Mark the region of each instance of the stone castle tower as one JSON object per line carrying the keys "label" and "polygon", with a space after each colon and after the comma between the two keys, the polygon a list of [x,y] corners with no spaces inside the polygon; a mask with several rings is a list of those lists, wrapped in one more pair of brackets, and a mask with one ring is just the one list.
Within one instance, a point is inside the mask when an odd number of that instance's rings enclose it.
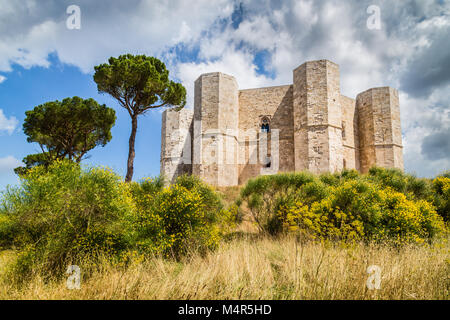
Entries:
{"label": "stone castle tower", "polygon": [[216,186],[232,186],[245,183],[248,179],[263,174],[308,170],[315,173],[340,171],[344,168],[357,170],[364,173],[374,166],[403,169],[403,160],[398,91],[389,87],[372,88],[357,95],[356,100],[340,94],[339,66],[327,60],[305,62],[293,71],[293,85],[240,90],[234,77],[219,72],[203,74],[195,82],[194,110],[188,109],[163,111],[162,120],[161,171],[169,182],[184,173],[198,175],[206,182]]}

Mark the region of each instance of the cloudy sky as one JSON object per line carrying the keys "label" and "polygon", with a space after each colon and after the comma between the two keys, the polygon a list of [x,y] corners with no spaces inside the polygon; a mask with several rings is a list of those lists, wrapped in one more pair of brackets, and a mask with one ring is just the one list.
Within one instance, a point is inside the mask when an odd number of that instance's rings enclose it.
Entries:
{"label": "cloudy sky", "polygon": [[[122,53],[145,54],[158,57],[166,63],[174,80],[181,81],[188,90],[188,108],[193,104],[193,82],[201,73],[219,71],[236,76],[240,89],[292,83],[292,70],[307,60],[328,59],[340,64],[342,93],[351,97],[371,87],[391,86],[399,89],[400,95],[405,166],[407,172],[430,177],[450,168],[450,0],[389,1],[247,0],[165,0],[95,0],[22,0],[18,1],[0,0],[0,188],[18,181],[12,169],[20,164],[22,157],[39,151],[37,145],[27,143],[22,130],[24,112],[42,103],[73,96],[91,97],[116,109],[118,118],[112,131],[113,139],[107,146],[91,151],[86,163],[108,165],[124,176],[130,127],[129,115],[110,97],[98,94],[92,78],[94,66]],[[152,111],[140,119],[136,149],[135,178],[158,175],[159,169],[161,115],[159,111]],[[70,5],[78,5],[81,11],[81,29],[68,29],[66,22],[70,15],[66,11]],[[374,13],[367,8],[374,5],[380,9],[380,29],[367,28],[367,21]]]}

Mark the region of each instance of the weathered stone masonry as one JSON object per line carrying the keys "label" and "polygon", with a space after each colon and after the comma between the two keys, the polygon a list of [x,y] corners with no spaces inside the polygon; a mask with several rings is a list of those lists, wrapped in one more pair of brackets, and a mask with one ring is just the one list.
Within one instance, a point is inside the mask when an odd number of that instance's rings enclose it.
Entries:
{"label": "weathered stone masonry", "polygon": [[[339,66],[327,60],[305,62],[293,71],[293,84],[289,85],[263,88],[240,90],[234,77],[221,73],[202,74],[195,82],[194,110],[188,109],[164,111],[162,119],[161,172],[169,181],[184,173],[197,175],[210,184],[218,186],[231,186],[245,183],[250,178],[260,175],[265,168],[273,166],[277,160],[277,172],[284,172],[308,170],[315,173],[340,171],[344,168],[358,170],[365,174],[373,165],[403,169],[402,143],[398,94],[396,90],[390,87],[372,88],[361,93],[354,99],[341,95]],[[271,128],[267,134],[261,132],[266,124]],[[278,140],[278,150],[272,146],[274,140]]]}

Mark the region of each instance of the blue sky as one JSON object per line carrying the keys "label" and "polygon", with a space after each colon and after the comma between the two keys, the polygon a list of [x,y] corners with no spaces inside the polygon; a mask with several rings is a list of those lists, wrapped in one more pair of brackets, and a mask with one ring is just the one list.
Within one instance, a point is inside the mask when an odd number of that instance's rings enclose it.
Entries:
{"label": "blue sky", "polygon": [[[4,108],[4,112],[18,121],[18,125],[12,134],[2,133],[0,137],[0,158],[11,156],[20,160],[29,154],[40,152],[39,144],[28,143],[21,127],[25,117],[25,111],[29,110],[38,105],[48,101],[61,100],[67,97],[79,96],[83,98],[94,98],[100,103],[115,109],[117,117],[116,123],[112,130],[113,139],[104,147],[97,147],[89,152],[89,157],[83,163],[95,165],[106,165],[112,168],[121,175],[125,175],[130,127],[130,119],[128,113],[116,103],[114,99],[107,95],[98,93],[91,74],[82,73],[77,67],[62,64],[54,54],[49,59],[52,67],[34,67],[27,70],[17,65],[13,65],[13,71],[8,74],[8,80],[0,85],[0,98],[1,104],[10,108]],[[139,119],[139,134],[136,140],[136,147],[139,155],[135,161],[135,171],[136,177],[153,176],[159,174],[160,138],[161,118],[159,113],[155,112],[146,114]],[[3,173],[1,184],[14,183],[17,179],[13,172]]]}
{"label": "blue sky", "polygon": [[[38,152],[38,145],[27,143],[22,130],[25,111],[45,102],[76,96],[95,99],[116,110],[117,120],[112,132],[113,138],[106,146],[93,149],[84,163],[110,166],[121,175],[125,175],[130,123],[129,115],[109,96],[98,94],[92,76],[94,66],[122,53],[145,54],[159,57],[166,63],[174,80],[181,81],[188,90],[188,107],[192,107],[193,81],[203,72],[221,71],[235,76],[241,89],[292,83],[292,70],[307,60],[328,59],[340,64],[342,93],[351,97],[371,87],[388,85],[399,89],[400,95],[405,164],[405,171],[430,177],[450,168],[450,3],[446,1],[321,1],[299,0],[276,1],[266,0],[167,1],[151,0],[107,1],[78,1],[36,0],[20,1],[0,0],[0,191],[8,184],[18,183],[13,170],[27,154]],[[136,144],[135,179],[159,174],[161,111],[153,110],[140,118]],[[77,4],[81,11],[81,30],[69,30],[66,26],[67,6]],[[367,29],[368,5],[377,5],[380,9],[381,28],[376,30]]]}

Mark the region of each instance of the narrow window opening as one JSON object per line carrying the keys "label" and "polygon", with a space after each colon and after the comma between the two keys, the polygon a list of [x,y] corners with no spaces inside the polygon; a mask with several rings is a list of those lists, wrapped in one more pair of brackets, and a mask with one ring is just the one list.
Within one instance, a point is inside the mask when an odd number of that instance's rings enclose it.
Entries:
{"label": "narrow window opening", "polygon": [[345,140],[346,140],[346,125],[344,121],[342,121],[342,139]]}
{"label": "narrow window opening", "polygon": [[261,125],[261,132],[270,132],[270,122],[268,118],[266,117],[265,116],[262,120]]}
{"label": "narrow window opening", "polygon": [[265,165],[264,165],[266,168],[270,168],[271,166],[271,158],[269,155],[267,158],[266,156]]}

